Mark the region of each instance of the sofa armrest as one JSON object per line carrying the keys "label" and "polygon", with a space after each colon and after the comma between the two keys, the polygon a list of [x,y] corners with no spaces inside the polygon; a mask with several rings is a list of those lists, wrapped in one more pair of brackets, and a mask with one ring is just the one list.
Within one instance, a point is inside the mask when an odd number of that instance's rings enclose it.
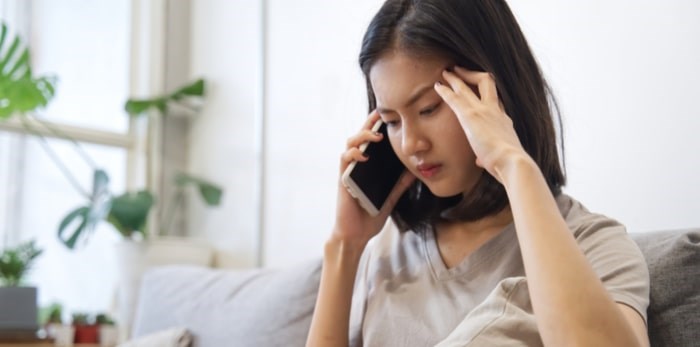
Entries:
{"label": "sofa armrest", "polygon": [[696,346],[700,340],[700,281],[700,229],[690,229],[686,230],[664,231],[645,233],[635,233],[629,234],[638,244],[647,262],[650,275],[650,305],[648,309],[648,325],[649,335],[652,347],[665,346]]}
{"label": "sofa armrest", "polygon": [[320,277],[321,260],[315,260],[285,269],[223,270],[189,266],[170,266],[151,269],[143,277],[133,332],[133,337],[140,337],[157,331],[175,327],[186,328],[193,334],[196,346],[208,347],[233,345],[240,346],[304,346],[315,304]]}

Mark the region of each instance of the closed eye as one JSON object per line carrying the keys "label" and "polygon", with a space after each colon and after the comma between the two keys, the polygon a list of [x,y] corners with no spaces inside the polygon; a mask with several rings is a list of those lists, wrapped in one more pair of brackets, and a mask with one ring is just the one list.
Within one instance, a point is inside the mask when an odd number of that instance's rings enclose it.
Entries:
{"label": "closed eye", "polygon": [[419,114],[423,116],[428,115],[429,115],[435,111],[440,105],[442,103],[439,103],[427,108],[420,111]]}
{"label": "closed eye", "polygon": [[387,124],[388,127],[393,127],[399,124],[399,121],[397,120],[388,120],[383,122],[386,124]]}

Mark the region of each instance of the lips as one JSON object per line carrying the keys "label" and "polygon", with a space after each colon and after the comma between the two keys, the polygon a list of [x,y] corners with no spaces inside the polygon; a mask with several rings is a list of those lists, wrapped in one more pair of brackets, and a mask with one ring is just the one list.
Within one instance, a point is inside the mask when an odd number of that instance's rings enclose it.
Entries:
{"label": "lips", "polygon": [[443,165],[437,164],[421,164],[416,167],[419,173],[425,178],[430,178],[436,175],[442,166]]}

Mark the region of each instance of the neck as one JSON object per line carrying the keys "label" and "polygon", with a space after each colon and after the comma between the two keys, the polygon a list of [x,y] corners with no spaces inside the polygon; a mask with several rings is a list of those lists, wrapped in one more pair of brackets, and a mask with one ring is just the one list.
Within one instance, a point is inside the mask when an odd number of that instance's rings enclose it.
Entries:
{"label": "neck", "polygon": [[505,207],[503,210],[493,215],[487,216],[475,221],[461,222],[445,222],[438,225],[436,229],[440,232],[443,230],[448,230],[455,233],[470,235],[476,235],[493,230],[498,231],[504,228],[513,221],[512,213],[509,205]]}
{"label": "neck", "polygon": [[485,217],[477,221],[442,223],[436,226],[435,231],[435,236],[441,256],[446,266],[450,268],[458,264],[467,256],[490,240],[514,220],[509,206],[503,210],[494,215]]}

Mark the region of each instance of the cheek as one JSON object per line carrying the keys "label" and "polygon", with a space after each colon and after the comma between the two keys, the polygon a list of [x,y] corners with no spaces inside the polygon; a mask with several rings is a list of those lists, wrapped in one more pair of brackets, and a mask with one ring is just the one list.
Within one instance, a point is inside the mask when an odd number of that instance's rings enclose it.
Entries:
{"label": "cheek", "polygon": [[391,146],[394,152],[403,164],[408,167],[407,163],[408,159],[405,155],[404,157],[402,150],[401,151],[402,145],[402,137],[400,133],[399,132],[395,132],[395,133],[388,135]]}

